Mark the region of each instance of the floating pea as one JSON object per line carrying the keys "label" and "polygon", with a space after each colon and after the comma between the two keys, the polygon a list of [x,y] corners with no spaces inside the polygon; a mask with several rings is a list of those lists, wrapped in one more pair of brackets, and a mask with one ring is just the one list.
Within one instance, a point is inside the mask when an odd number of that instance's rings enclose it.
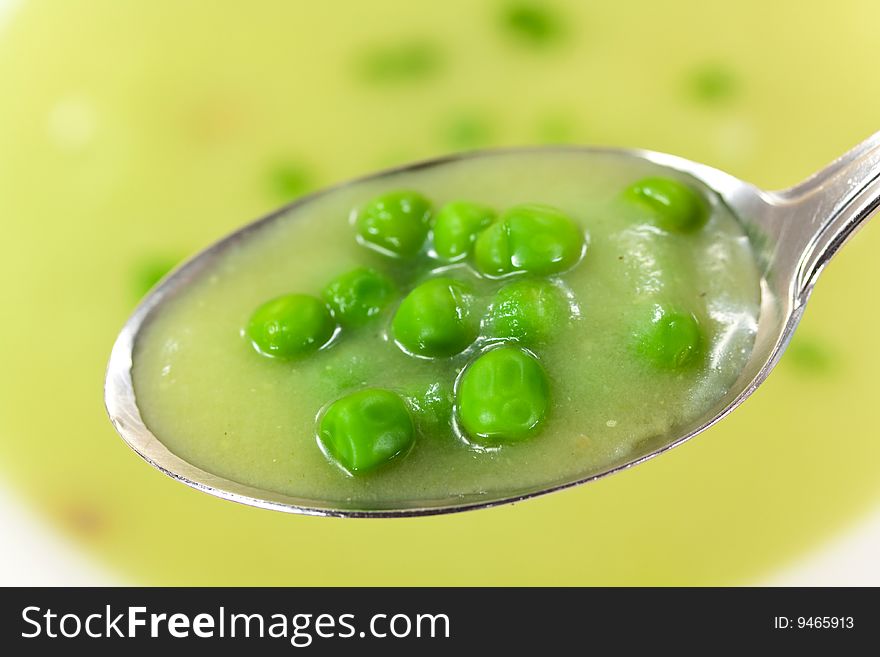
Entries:
{"label": "floating pea", "polygon": [[528,343],[543,343],[553,337],[569,316],[566,300],[561,290],[549,281],[541,279],[524,279],[507,284],[498,291],[492,304],[488,322],[491,335],[497,338],[509,338]]}
{"label": "floating pea", "polygon": [[413,191],[395,191],[377,197],[368,202],[356,218],[356,227],[360,240],[365,244],[388,254],[405,257],[414,255],[420,251],[428,234],[431,204],[423,195]]}
{"label": "floating pea", "polygon": [[524,272],[540,275],[550,275],[564,271],[574,266],[582,256],[585,244],[584,234],[576,222],[563,212],[547,206],[533,204],[516,206],[504,212],[499,219],[480,234],[475,243],[474,255],[476,268],[486,276],[499,277],[518,272]]}
{"label": "floating pea", "polygon": [[397,343],[410,354],[426,357],[447,357],[461,352],[474,342],[479,332],[479,321],[472,309],[475,301],[470,285],[450,278],[442,277],[427,281],[414,289],[401,303],[392,322],[392,332]]}
{"label": "floating pea", "polygon": [[327,453],[347,471],[357,473],[374,469],[403,453],[413,444],[415,436],[414,426],[408,409],[401,397],[389,390],[370,388],[350,394],[332,403],[327,409],[319,421],[318,436]]}
{"label": "floating pea", "polygon": [[456,261],[464,258],[470,253],[479,232],[491,224],[495,216],[495,211],[486,206],[466,201],[456,201],[444,205],[437,214],[433,230],[435,252],[441,258],[448,261]]}
{"label": "floating pea", "polygon": [[376,270],[364,267],[358,267],[339,276],[331,281],[323,291],[323,297],[334,313],[339,322],[345,325],[361,326],[384,310],[394,297],[396,286],[390,278]]}
{"label": "floating pea", "polygon": [[537,434],[545,420],[550,406],[549,383],[544,369],[535,357],[523,349],[513,346],[505,346],[490,350],[477,358],[469,365],[461,376],[457,390],[456,404],[460,425],[470,441],[483,445],[520,441]]}
{"label": "floating pea", "polygon": [[302,294],[289,294],[266,302],[255,311],[248,322],[246,333],[255,348],[264,355],[284,359],[296,358],[316,351],[328,342],[334,333],[336,326],[329,310],[320,300],[313,296]]}
{"label": "floating pea", "polygon": [[692,314],[655,305],[645,325],[635,331],[635,349],[639,355],[658,368],[673,370],[685,368],[698,360],[703,351],[703,333],[697,318]]}
{"label": "floating pea", "polygon": [[624,198],[647,210],[650,221],[667,232],[682,233],[690,233],[698,230],[707,222],[710,212],[709,203],[703,195],[691,186],[674,179],[657,177],[642,179],[624,191]]}
{"label": "floating pea", "polygon": [[454,398],[452,386],[442,381],[436,380],[425,385],[414,387],[405,396],[416,418],[418,425],[429,432],[436,432],[442,429],[448,429],[451,423]]}

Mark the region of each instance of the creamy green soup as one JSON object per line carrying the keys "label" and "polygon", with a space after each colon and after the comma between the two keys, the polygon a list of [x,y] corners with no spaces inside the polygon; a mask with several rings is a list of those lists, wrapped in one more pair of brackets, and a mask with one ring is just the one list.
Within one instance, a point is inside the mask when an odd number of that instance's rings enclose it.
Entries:
{"label": "creamy green soup", "polygon": [[[172,452],[203,469],[244,484],[297,497],[379,508],[400,502],[493,494],[559,482],[625,461],[641,441],[669,434],[702,416],[730,388],[748,357],[757,323],[760,280],[747,239],[735,218],[712,191],[653,164],[618,155],[553,150],[494,154],[389,175],[354,184],[308,199],[235,243],[150,319],[134,349],[133,379],[139,408],[148,427]],[[320,342],[287,359],[257,349],[247,328],[260,304],[291,293],[326,300],[327,283],[362,266],[390,281],[395,293],[351,326],[329,311],[334,330],[319,329]],[[546,378],[546,402],[526,432],[485,441],[468,434],[467,391],[461,380],[480,357],[501,347],[516,348],[538,362]],[[361,471],[347,469],[320,438],[321,418],[331,404],[363,390],[387,390],[402,400],[412,420],[412,438],[399,451]],[[511,208],[545,206],[570,220],[581,240],[576,256],[536,273],[510,267],[490,271],[480,250],[483,232],[501,231]],[[416,354],[407,348],[402,316],[407,295],[427,281],[451,280],[467,290],[476,333],[451,349]],[[396,255],[358,238],[359,218],[375,197],[402,189],[413,190],[428,201],[425,242]],[[503,310],[511,303],[510,284],[537,279],[563,301],[530,332]],[[463,200],[491,210],[491,218],[475,224],[476,255],[467,239],[456,252],[437,230],[437,217],[447,204]],[[670,225],[663,220],[664,204],[678,202],[663,191],[638,198],[632,192],[645,180],[661,180],[692,192],[701,219],[694,225]],[[657,322],[675,315],[690,326],[683,334],[672,321],[657,329]],[[531,229],[527,239],[543,244],[540,229]]]}

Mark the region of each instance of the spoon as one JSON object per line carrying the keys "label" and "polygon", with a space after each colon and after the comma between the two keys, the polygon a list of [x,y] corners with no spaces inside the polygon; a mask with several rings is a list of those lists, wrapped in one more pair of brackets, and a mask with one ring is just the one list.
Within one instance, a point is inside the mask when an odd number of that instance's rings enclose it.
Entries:
{"label": "spoon", "polygon": [[[753,350],[741,374],[722,399],[703,416],[671,435],[659,436],[640,445],[638,451],[598,471],[582,473],[562,482],[489,494],[411,501],[380,508],[362,508],[355,502],[333,502],[289,496],[249,486],[209,473],[175,455],[150,431],[140,414],[131,375],[133,351],[140,331],[156,312],[231,246],[235,245],[258,227],[276,220],[314,198],[360,181],[345,184],[299,200],[221,240],[176,269],[145,298],[123,328],[112,349],[105,381],[105,404],[114,427],[131,448],[154,467],[185,484],[218,497],[258,507],[302,514],[348,517],[420,516],[488,507],[519,500],[585,483],[643,462],[686,441],[718,422],[748,398],[772,371],[793,335],[818,277],[833,255],[880,206],[880,133],[877,133],[803,182],[783,191],[764,191],[719,170],[675,156],[642,150],[566,148],[647,160],[702,181],[722,198],[745,228],[762,275],[760,314]],[[454,161],[497,155],[497,151],[468,153],[409,165],[363,178],[372,181],[399,173],[444,165]]]}

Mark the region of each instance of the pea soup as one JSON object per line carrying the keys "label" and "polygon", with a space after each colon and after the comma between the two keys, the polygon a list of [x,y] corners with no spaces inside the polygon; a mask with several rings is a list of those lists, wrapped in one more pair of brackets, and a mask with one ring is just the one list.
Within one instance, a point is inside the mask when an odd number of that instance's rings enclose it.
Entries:
{"label": "pea soup", "polygon": [[151,318],[134,349],[133,378],[140,411],[148,427],[172,452],[207,471],[244,484],[300,498],[342,502],[369,510],[407,501],[490,495],[559,483],[624,462],[643,441],[670,434],[704,415],[730,388],[748,357],[757,324],[760,278],[747,239],[736,219],[712,191],[673,171],[622,155],[559,149],[485,154],[362,180],[311,198],[244,234]]}

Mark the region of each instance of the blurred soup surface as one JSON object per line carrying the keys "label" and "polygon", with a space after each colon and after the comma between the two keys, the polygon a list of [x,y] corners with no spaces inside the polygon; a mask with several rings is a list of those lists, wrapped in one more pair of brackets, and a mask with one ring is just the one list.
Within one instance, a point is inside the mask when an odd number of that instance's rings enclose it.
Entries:
{"label": "blurred soup surface", "polygon": [[868,295],[879,272],[880,227],[868,225],[824,275],[793,345],[775,375],[741,410],[699,439],[640,468],[589,486],[522,504],[458,516],[386,521],[348,521],[287,516],[224,503],[175,483],[143,464],[117,438],[102,409],[101,382],[112,339],[139,298],[171,265],[244,223],[303,193],[377,168],[457,150],[516,144],[555,143],[601,144],[653,148],[704,161],[768,188],[792,184],[880,127],[880,87],[865,82],[875,77],[873,28],[880,6],[868,0],[849,0],[820,8],[797,2],[553,2],[452,0],[426,5],[391,0],[223,3],[203,1],[0,0],[0,222],[0,285],[6,310],[0,328],[0,470],[41,512],[131,581],[154,584],[731,584],[751,581],[856,519],[880,499],[880,450],[873,413],[880,356],[874,337],[880,314]]}

